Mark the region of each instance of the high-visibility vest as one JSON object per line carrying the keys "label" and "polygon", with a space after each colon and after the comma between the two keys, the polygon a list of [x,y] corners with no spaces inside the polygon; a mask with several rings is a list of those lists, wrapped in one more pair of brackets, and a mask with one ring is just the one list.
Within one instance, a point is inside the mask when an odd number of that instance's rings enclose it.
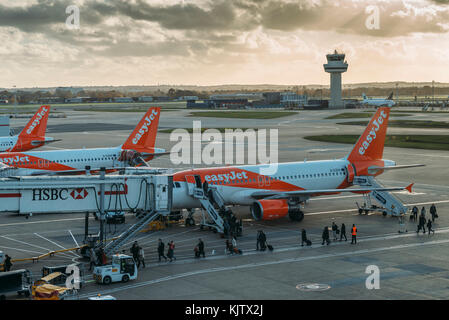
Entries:
{"label": "high-visibility vest", "polygon": [[352,229],[352,235],[356,236],[355,235],[357,234],[356,230],[357,231],[356,227],[354,226]]}

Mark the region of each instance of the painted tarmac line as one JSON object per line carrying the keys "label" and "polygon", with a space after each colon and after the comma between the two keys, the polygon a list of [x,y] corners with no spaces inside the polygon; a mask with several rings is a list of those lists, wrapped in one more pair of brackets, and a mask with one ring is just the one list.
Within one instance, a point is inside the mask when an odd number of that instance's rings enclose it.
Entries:
{"label": "painted tarmac line", "polygon": [[41,255],[41,254],[45,254],[47,252],[41,252],[30,250],[22,249],[18,248],[8,247],[2,245],[1,248],[3,249],[7,249],[16,251],[20,251],[34,253]]}
{"label": "painted tarmac line", "polygon": [[[357,255],[371,253],[406,249],[425,246],[449,243],[449,239],[444,240],[438,240],[420,243],[416,243],[399,245],[379,248],[368,249],[364,249],[348,252],[325,254],[307,257],[291,258],[274,261],[259,262],[227,267],[218,267],[188,272],[156,279],[112,289],[101,292],[102,295],[110,294],[121,291],[133,289],[159,283],[194,276],[218,272],[238,270],[261,267],[283,264],[290,263],[297,263],[307,261],[322,259],[339,257]],[[94,293],[81,295],[80,298],[86,298],[92,295]]]}
{"label": "painted tarmac line", "polygon": [[47,220],[37,221],[27,222],[23,222],[4,224],[0,224],[0,227],[9,226],[19,225],[30,224],[47,223],[54,222],[71,221],[80,220],[84,220],[84,218],[70,218],[68,219]]}
{"label": "painted tarmac line", "polygon": [[80,247],[74,236],[71,231],[72,230],[68,230],[68,231],[72,238],[76,246],[76,247]]}
{"label": "painted tarmac line", "polygon": [[[68,249],[64,247],[53,241],[46,238],[42,236],[37,233],[35,233],[33,234],[55,245],[65,250]],[[80,257],[79,255],[74,253],[71,251],[70,251],[67,253],[74,255],[76,257]],[[64,254],[63,252],[62,254]]]}
{"label": "painted tarmac line", "polygon": [[35,247],[41,249],[42,249],[48,252],[51,251],[50,249],[42,247],[32,244],[19,240],[7,237],[8,236],[1,236],[1,237],[11,241],[13,241],[29,246]]}

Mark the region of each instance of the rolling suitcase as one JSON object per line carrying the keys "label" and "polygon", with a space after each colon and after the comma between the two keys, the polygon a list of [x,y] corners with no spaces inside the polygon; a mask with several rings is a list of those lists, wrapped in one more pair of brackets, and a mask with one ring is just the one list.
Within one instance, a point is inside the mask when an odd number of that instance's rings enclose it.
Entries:
{"label": "rolling suitcase", "polygon": [[311,240],[306,240],[306,242],[307,246],[311,246],[312,244]]}
{"label": "rolling suitcase", "polygon": [[267,244],[267,249],[268,247],[269,251],[273,251],[273,246],[269,244]]}

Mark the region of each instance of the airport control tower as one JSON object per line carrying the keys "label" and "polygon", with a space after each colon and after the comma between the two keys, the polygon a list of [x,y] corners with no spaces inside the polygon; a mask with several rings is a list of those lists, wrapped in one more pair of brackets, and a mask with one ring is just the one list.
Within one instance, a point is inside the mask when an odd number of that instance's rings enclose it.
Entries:
{"label": "airport control tower", "polygon": [[329,103],[329,108],[343,108],[342,94],[341,73],[346,72],[348,67],[348,65],[345,60],[345,54],[339,53],[335,50],[333,54],[326,54],[327,64],[323,65],[326,72],[330,73],[330,85],[331,97]]}

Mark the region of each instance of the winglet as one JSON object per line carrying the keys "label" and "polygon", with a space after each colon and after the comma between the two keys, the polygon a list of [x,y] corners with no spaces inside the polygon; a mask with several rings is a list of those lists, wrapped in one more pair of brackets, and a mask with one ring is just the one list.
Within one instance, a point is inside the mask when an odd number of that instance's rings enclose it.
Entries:
{"label": "winglet", "polygon": [[410,192],[408,193],[412,193],[412,187],[414,184],[415,183],[411,183],[411,184],[404,188],[408,191]]}

